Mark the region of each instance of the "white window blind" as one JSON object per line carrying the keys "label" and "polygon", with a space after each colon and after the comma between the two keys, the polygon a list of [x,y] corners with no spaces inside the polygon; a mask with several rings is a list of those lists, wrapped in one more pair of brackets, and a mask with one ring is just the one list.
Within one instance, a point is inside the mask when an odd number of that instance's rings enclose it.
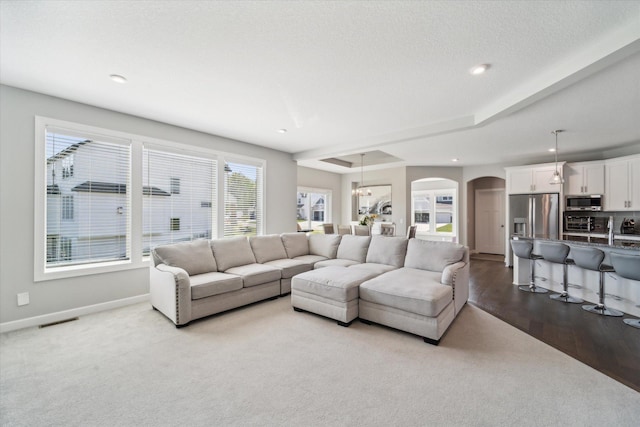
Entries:
{"label": "white window blind", "polygon": [[215,237],[216,212],[215,193],[217,163],[215,159],[197,155],[186,154],[145,146],[143,150],[143,254],[149,254],[150,249],[158,245],[203,238],[210,239]]}
{"label": "white window blind", "polygon": [[47,127],[45,134],[47,187],[45,204],[46,208],[46,268],[129,259],[130,166],[131,142]]}
{"label": "white window blind", "polygon": [[263,166],[231,162],[226,162],[225,167],[224,219],[224,236],[250,235],[259,235],[263,233],[263,218],[262,205],[263,183]]}

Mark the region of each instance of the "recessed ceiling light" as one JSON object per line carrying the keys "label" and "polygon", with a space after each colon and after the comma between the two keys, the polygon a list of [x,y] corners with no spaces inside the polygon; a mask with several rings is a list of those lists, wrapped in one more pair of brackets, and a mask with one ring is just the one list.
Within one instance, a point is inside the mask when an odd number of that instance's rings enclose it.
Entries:
{"label": "recessed ceiling light", "polygon": [[118,83],[123,84],[127,82],[127,80],[124,76],[116,74],[113,74],[109,76],[112,80],[113,81]]}
{"label": "recessed ceiling light", "polygon": [[458,158],[454,158],[450,160],[453,162],[457,162],[460,160]]}
{"label": "recessed ceiling light", "polygon": [[282,134],[287,133],[287,129],[283,128],[281,129],[279,129],[278,132]]}
{"label": "recessed ceiling light", "polygon": [[551,152],[555,152],[556,151],[555,148],[549,148],[548,151]]}
{"label": "recessed ceiling light", "polygon": [[482,74],[487,70],[490,68],[490,64],[480,64],[471,68],[470,73],[473,75],[478,75]]}

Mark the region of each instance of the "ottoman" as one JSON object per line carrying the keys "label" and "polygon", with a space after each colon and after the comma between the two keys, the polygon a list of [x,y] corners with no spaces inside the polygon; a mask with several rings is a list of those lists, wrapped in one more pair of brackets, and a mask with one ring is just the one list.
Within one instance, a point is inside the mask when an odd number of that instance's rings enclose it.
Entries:
{"label": "ottoman", "polygon": [[295,311],[306,311],[337,320],[339,326],[349,326],[358,316],[359,285],[378,274],[365,270],[349,268],[340,266],[331,266],[298,274],[292,278],[291,287],[291,302]]}

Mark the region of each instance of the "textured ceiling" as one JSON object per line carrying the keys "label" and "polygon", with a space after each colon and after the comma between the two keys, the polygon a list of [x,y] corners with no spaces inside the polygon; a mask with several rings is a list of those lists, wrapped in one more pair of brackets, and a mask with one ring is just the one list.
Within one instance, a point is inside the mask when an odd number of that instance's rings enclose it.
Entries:
{"label": "textured ceiling", "polygon": [[[291,1],[2,1],[0,12],[0,82],[6,84],[277,149],[293,154],[300,164],[340,172],[346,169],[319,160],[379,150],[401,159],[396,164],[450,165],[452,157],[461,159],[456,165],[548,161],[552,129],[566,129],[560,140],[562,153],[594,152],[640,142],[640,1],[337,1],[333,2]],[[469,69],[478,63],[491,63],[490,71],[481,76],[470,76]],[[126,76],[129,83],[118,86],[107,77],[114,73]]]}

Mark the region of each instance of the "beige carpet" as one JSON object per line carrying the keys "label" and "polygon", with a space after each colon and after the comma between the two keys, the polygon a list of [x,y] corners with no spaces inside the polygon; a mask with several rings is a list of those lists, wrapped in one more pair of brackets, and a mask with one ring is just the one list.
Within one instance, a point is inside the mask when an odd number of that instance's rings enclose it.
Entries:
{"label": "beige carpet", "polygon": [[0,344],[0,426],[212,426],[216,425],[377,426],[401,425],[406,426],[515,426],[584,425],[637,426],[640,419],[640,394],[472,306],[466,306],[438,347],[426,344],[417,337],[375,325],[365,325],[357,321],[348,328],[339,327],[333,321],[310,314],[293,312],[287,297],[206,319],[179,330],[146,303],[84,317],[76,321],[41,329],[34,328],[2,334]]}

